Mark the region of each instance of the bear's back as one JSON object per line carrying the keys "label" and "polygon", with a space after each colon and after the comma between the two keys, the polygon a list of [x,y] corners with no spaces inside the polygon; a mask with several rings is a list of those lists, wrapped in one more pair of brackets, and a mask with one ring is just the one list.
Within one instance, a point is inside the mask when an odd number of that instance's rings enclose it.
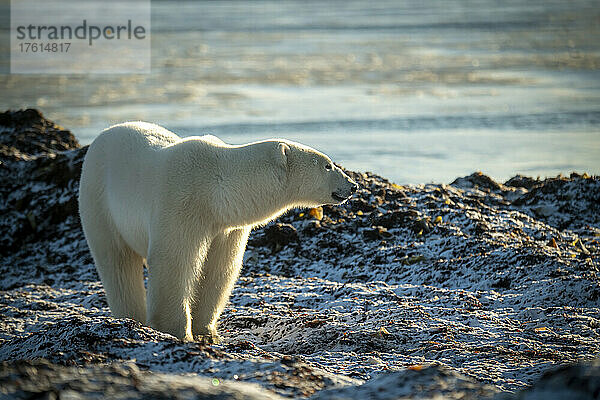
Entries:
{"label": "bear's back", "polygon": [[172,145],[182,139],[179,136],[172,132],[160,126],[150,123],[139,121],[134,122],[128,122],[112,126],[101,133],[97,140],[110,140],[113,145],[135,146],[139,149],[141,147],[149,147],[156,150]]}

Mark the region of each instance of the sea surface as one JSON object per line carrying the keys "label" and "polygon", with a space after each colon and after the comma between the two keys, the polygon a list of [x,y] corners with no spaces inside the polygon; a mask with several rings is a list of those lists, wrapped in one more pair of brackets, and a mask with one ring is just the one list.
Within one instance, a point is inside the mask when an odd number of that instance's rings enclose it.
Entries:
{"label": "sea surface", "polygon": [[[72,130],[82,143],[90,143],[101,130],[114,123],[138,119],[159,123],[182,135],[214,134],[233,144],[273,137],[284,137],[302,142],[328,153],[335,161],[353,170],[372,171],[398,183],[451,182],[454,178],[479,170],[501,181],[518,173],[535,176],[548,176],[574,171],[600,174],[600,4],[597,0],[583,1],[450,1],[247,1],[183,2],[152,0],[152,74],[143,75],[0,75],[0,109],[36,107],[58,123]],[[6,13],[6,1],[0,5]]]}

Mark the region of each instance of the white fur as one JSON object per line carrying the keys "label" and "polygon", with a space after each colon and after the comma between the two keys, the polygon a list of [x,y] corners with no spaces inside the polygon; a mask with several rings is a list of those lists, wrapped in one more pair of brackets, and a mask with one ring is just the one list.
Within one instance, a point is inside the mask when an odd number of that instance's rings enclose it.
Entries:
{"label": "white fur", "polygon": [[[83,229],[105,289],[108,302],[114,316],[132,318],[185,340],[190,340],[197,335],[214,341],[218,339],[216,328],[218,318],[225,306],[241,268],[243,254],[251,227],[268,222],[293,207],[338,203],[352,193],[356,184],[338,168],[333,165],[328,157],[311,148],[285,140],[270,140],[237,146],[228,145],[213,136],[182,138],[159,126],[141,122],[131,122],[113,126],[99,135],[89,148],[84,161],[80,185],[79,206]],[[147,297],[143,279],[143,262],[148,266],[149,276]]]}

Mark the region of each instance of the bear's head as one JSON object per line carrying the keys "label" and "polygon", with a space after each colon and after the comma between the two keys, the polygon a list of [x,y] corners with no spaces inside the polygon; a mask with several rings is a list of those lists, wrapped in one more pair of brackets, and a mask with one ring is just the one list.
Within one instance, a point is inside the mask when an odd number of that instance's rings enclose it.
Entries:
{"label": "bear's head", "polygon": [[299,206],[314,207],[327,204],[339,204],[344,202],[358,189],[358,185],[346,174],[332,162],[328,156],[316,150],[298,143],[287,141],[279,141],[277,145],[277,153],[286,171],[288,188],[292,197],[297,201]]}

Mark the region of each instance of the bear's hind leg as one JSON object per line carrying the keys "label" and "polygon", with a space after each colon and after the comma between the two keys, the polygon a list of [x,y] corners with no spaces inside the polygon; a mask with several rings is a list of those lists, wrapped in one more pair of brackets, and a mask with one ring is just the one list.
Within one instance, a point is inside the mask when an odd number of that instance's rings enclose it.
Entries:
{"label": "bear's hind leg", "polygon": [[212,242],[205,262],[202,268],[200,278],[194,289],[194,300],[191,305],[192,327],[193,336],[200,336],[202,340],[216,343],[220,341],[216,328],[218,319],[226,305],[232,290],[241,270],[243,255],[250,231],[248,228],[239,228],[218,235]]}
{"label": "bear's hind leg", "polygon": [[118,318],[132,318],[144,324],[146,323],[146,291],[144,286],[143,265],[143,258],[133,251],[132,249],[125,245],[114,250],[115,254],[111,255],[114,261],[114,267],[110,268],[110,273],[104,273],[103,281],[108,301],[113,315]]}
{"label": "bear's hind leg", "polygon": [[113,231],[106,228],[106,232],[86,232],[86,234],[96,267],[102,281],[109,306],[114,317],[119,318],[132,318],[144,324],[146,323],[146,299],[143,272],[143,258],[134,251]]}

